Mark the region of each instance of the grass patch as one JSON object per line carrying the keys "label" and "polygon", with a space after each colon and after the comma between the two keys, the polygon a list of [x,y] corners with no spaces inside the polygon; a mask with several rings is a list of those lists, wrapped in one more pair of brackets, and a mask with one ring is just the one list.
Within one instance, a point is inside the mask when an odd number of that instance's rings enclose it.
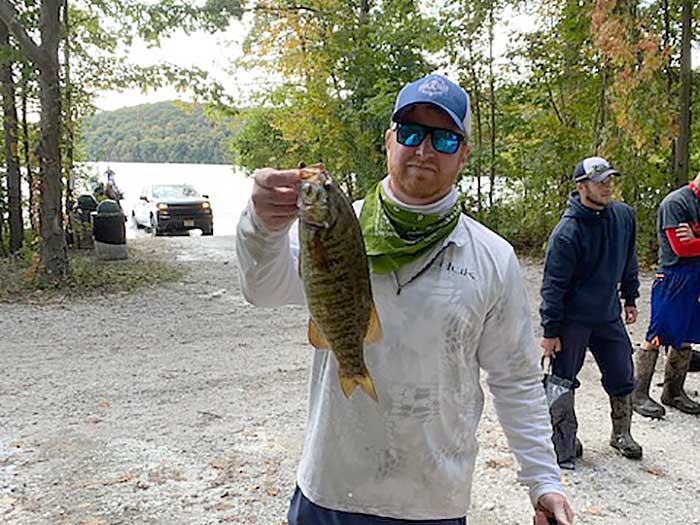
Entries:
{"label": "grass patch", "polygon": [[35,272],[38,256],[27,251],[21,256],[0,258],[0,302],[10,303],[21,302],[52,302],[67,299],[86,298],[113,294],[128,293],[146,286],[152,286],[176,280],[182,277],[185,273],[183,269],[173,264],[164,262],[154,253],[147,253],[132,246],[128,246],[129,259],[117,261],[105,261],[97,260],[92,250],[69,250],[69,274],[65,280],[53,283]]}

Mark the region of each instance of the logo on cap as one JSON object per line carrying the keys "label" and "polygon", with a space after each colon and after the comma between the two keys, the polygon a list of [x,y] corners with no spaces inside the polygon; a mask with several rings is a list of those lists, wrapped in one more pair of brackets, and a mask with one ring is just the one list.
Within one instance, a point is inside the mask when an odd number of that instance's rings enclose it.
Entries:
{"label": "logo on cap", "polygon": [[449,89],[449,87],[445,82],[440,79],[430,79],[419,86],[418,91],[423,94],[432,97],[443,95],[447,93]]}

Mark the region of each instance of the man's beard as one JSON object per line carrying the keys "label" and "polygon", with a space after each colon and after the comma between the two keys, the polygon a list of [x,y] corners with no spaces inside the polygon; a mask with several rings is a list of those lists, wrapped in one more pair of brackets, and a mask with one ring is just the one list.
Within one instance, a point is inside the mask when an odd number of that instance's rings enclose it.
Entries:
{"label": "man's beard", "polygon": [[609,202],[602,202],[593,197],[589,196],[588,197],[588,201],[593,204],[602,208],[604,208],[608,206]]}

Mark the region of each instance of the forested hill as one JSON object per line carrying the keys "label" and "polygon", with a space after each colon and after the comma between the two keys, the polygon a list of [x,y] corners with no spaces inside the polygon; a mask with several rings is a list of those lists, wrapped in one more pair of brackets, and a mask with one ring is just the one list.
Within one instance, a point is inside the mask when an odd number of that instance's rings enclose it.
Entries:
{"label": "forested hill", "polygon": [[88,121],[83,129],[83,143],[86,153],[86,160],[95,161],[147,162],[201,163],[222,164],[231,163],[232,155],[228,150],[229,132],[224,124],[216,124],[207,119],[202,106],[170,101],[123,108],[118,110],[98,113]]}

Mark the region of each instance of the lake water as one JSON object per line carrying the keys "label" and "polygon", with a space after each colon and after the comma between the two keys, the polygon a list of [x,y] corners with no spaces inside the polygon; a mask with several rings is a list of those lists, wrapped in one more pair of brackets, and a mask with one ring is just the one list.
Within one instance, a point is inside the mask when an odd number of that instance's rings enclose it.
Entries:
{"label": "lake water", "polygon": [[[171,184],[188,183],[201,193],[209,196],[212,205],[215,235],[234,235],[239,215],[247,204],[252,187],[252,178],[246,176],[241,170],[229,165],[186,164],[136,163],[110,162],[96,162],[83,164],[89,175],[98,175],[100,181],[105,182],[104,174],[108,166],[115,172],[116,183],[125,196],[121,203],[125,213],[129,216],[134,205],[139,199],[143,187],[150,184]],[[140,234],[131,226],[127,231],[127,237],[132,238]]]}
{"label": "lake water", "polygon": [[[102,182],[106,181],[105,172],[108,166],[115,172],[115,179],[124,196],[121,204],[128,217],[134,205],[139,199],[145,185],[169,183],[171,184],[184,183],[190,184],[201,193],[209,196],[214,214],[214,235],[233,235],[241,212],[247,204],[252,188],[252,178],[245,175],[241,169],[228,165],[144,163],[102,162],[83,163],[89,175],[97,175]],[[462,192],[472,196],[476,195],[476,179],[472,177],[464,177],[460,188]],[[513,191],[506,188],[504,179],[498,178],[496,186],[497,195],[509,195]],[[485,203],[489,185],[488,177],[482,177],[482,198]],[[128,239],[145,234],[141,231],[136,230],[131,223],[127,231]]]}

